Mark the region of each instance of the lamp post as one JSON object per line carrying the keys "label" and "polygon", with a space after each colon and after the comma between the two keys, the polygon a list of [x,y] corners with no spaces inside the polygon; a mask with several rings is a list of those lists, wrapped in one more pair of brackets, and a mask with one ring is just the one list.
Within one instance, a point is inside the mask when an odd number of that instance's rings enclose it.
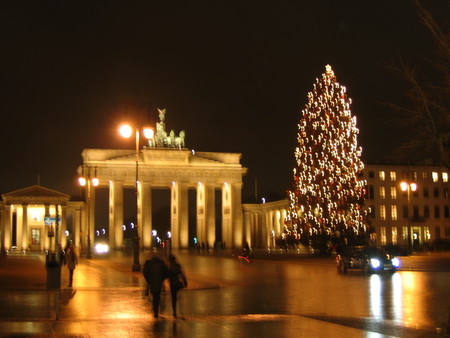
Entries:
{"label": "lamp post", "polygon": [[90,259],[92,258],[91,241],[90,232],[91,234],[91,226],[90,228],[91,222],[91,185],[95,187],[99,185],[99,180],[96,176],[96,168],[94,177],[90,178],[90,167],[87,167],[87,177],[85,177],[84,172],[84,165],[82,171],[83,169],[82,175],[79,179],[79,183],[81,187],[87,186],[87,258]]}
{"label": "lamp post", "polygon": [[400,183],[401,190],[407,192],[408,212],[408,248],[410,252],[412,251],[411,234],[411,218],[409,214],[410,204],[410,194],[412,190],[413,192],[417,190],[417,184],[413,182],[411,183],[404,181]]}
{"label": "lamp post", "polygon": [[[122,137],[127,138],[131,137],[134,129],[135,133],[135,173],[136,177],[135,182],[136,208],[136,218],[135,235],[133,239],[133,255],[134,259],[132,267],[132,271],[140,271],[139,253],[140,249],[140,242],[138,226],[139,226],[139,158],[140,138],[140,134],[141,130],[138,128],[134,128],[127,124],[125,124],[120,126],[119,131]],[[154,135],[154,129],[146,127],[142,129],[143,136],[147,139],[152,139]]]}

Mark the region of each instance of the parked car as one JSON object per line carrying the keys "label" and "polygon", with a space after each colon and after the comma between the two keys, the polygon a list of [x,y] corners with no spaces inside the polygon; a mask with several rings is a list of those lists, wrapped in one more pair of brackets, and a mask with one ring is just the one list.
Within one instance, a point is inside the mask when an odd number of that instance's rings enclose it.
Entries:
{"label": "parked car", "polygon": [[348,269],[361,269],[367,274],[385,271],[395,272],[400,265],[400,260],[397,258],[392,256],[382,249],[377,247],[356,246],[354,247],[345,247],[342,252],[336,256],[336,260],[338,271],[341,273],[346,273]]}

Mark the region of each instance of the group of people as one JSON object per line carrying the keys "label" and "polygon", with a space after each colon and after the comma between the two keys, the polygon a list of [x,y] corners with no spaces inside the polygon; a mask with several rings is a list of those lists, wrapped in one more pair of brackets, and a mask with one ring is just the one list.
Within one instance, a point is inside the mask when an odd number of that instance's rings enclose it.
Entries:
{"label": "group of people", "polygon": [[185,274],[183,273],[181,265],[176,261],[176,257],[172,255],[169,255],[166,263],[160,255],[154,255],[153,257],[145,262],[143,272],[144,277],[148,285],[146,294],[151,293],[152,298],[154,318],[158,318],[161,292],[164,280],[167,279],[169,280],[172,304],[173,316],[177,319],[177,294],[180,289],[187,287],[187,280]]}

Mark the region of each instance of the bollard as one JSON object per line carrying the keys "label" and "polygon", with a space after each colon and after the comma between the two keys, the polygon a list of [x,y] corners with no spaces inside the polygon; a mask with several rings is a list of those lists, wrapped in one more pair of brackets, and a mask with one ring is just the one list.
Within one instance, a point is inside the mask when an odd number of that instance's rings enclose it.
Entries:
{"label": "bollard", "polygon": [[61,282],[61,265],[56,261],[54,254],[48,258],[46,264],[47,278],[46,282],[47,288],[55,290],[55,306],[56,320],[59,320],[59,297]]}

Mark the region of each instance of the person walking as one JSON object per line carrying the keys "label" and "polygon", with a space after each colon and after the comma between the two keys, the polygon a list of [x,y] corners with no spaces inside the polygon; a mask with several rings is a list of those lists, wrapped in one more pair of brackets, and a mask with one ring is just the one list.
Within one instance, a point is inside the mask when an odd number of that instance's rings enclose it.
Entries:
{"label": "person walking", "polygon": [[72,243],[68,248],[68,249],[64,257],[65,257],[65,261],[69,270],[69,282],[68,287],[72,287],[73,277],[74,271],[78,263],[78,258],[75,247]]}
{"label": "person walking", "polygon": [[176,261],[176,257],[173,255],[169,255],[168,260],[168,274],[170,286],[173,315],[177,319],[177,294],[180,289],[187,287],[187,280],[185,274],[183,273],[181,265]]}
{"label": "person walking", "polygon": [[150,293],[152,294],[152,298],[154,318],[158,318],[162,285],[164,281],[168,275],[168,271],[166,263],[162,259],[155,254],[151,259],[145,261],[143,272],[144,277],[148,285],[147,290],[150,289]]}

